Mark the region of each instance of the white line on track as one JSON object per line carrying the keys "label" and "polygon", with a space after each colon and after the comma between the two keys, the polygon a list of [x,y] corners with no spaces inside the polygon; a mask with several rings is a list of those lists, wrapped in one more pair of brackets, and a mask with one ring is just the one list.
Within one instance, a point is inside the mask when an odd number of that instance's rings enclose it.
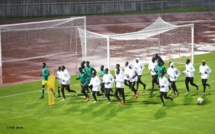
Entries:
{"label": "white line on track", "polygon": [[37,90],[35,91],[27,92],[21,93],[10,95],[5,96],[1,96],[0,99],[3,98],[11,97],[20,95],[33,93],[41,91],[42,90]]}

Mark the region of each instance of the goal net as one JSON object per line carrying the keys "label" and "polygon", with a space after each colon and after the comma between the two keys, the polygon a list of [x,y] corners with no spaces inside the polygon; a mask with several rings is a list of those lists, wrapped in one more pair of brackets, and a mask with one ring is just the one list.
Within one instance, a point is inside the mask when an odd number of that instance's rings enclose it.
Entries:
{"label": "goal net", "polygon": [[[193,35],[193,31],[194,25],[192,24],[176,25],[169,23],[165,21],[159,17],[156,21],[144,28],[139,31],[121,34],[99,34],[94,32],[86,31],[87,43],[87,52],[85,58],[93,62],[92,64],[98,67],[102,65],[109,68],[114,68],[118,62],[122,67],[126,61],[133,63],[135,62],[135,58],[140,58],[143,63],[148,63],[157,52],[164,60],[170,60],[174,62],[180,66],[180,64],[184,63],[186,58],[190,58],[193,62],[193,41],[194,36]],[[78,29],[81,37],[83,34],[83,29]]]}
{"label": "goal net", "polygon": [[[42,62],[46,62],[47,66],[50,70],[53,69],[56,71],[59,66],[65,65],[68,70],[72,73],[76,71],[82,55],[82,50],[78,31],[78,27],[82,28],[85,32],[86,28],[86,17],[73,17],[71,18],[43,21],[26,23],[6,25],[0,25],[0,38],[1,52],[0,63],[3,68],[3,80],[5,84],[10,78],[6,75],[15,75],[11,80],[18,81],[26,78],[22,77],[28,77],[27,80],[33,80],[38,79],[41,72],[35,71],[42,68]],[[85,39],[83,39],[81,43],[86,44]],[[81,38],[85,38],[85,34],[83,34]]]}

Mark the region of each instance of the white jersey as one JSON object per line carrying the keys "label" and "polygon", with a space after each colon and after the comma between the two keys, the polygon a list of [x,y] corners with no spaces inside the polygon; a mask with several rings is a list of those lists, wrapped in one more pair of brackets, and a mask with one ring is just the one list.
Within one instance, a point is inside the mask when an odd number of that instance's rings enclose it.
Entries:
{"label": "white jersey", "polygon": [[199,68],[199,72],[200,74],[202,79],[208,79],[209,77],[209,75],[212,71],[209,66],[205,64],[204,66],[202,65],[201,64]]}
{"label": "white jersey", "polygon": [[63,72],[62,70],[61,81],[62,79],[62,84],[65,85],[69,85],[70,83],[70,77],[71,77],[67,69],[66,68]]}
{"label": "white jersey", "polygon": [[93,86],[92,91],[100,91],[101,86],[100,88],[100,86],[101,82],[98,76],[94,76],[96,77],[92,77],[90,81],[89,86],[92,85]]}
{"label": "white jersey", "polygon": [[195,68],[194,67],[192,63],[188,63],[190,64],[186,64],[185,67],[187,69],[182,72],[186,74],[186,77],[194,77]]}
{"label": "white jersey", "polygon": [[160,77],[159,80],[160,91],[163,92],[168,92],[169,90],[169,83],[168,79],[164,76],[162,77]]}
{"label": "white jersey", "polygon": [[124,74],[122,73],[118,73],[120,74],[116,74],[116,80],[115,78],[116,84],[116,88],[124,88]]}
{"label": "white jersey", "polygon": [[61,70],[56,72],[56,77],[58,80],[58,84],[62,84],[62,78],[61,80],[62,75],[62,71]]}
{"label": "white jersey", "polygon": [[143,71],[144,67],[145,68],[143,63],[141,63],[140,60],[137,64],[136,62],[134,66],[137,71],[138,75],[142,75]]}
{"label": "white jersey", "polygon": [[170,81],[176,81],[177,79],[180,75],[180,71],[175,67],[171,68],[173,67],[169,67],[167,70],[167,74],[169,77]]}
{"label": "white jersey", "polygon": [[156,60],[155,62],[150,61],[148,66],[148,70],[150,70],[152,76],[153,75],[157,75],[156,71],[155,73],[155,68],[158,64]]}
{"label": "white jersey", "polygon": [[127,65],[124,69],[124,80],[129,80],[128,76],[129,74],[129,67]]}
{"label": "white jersey", "polygon": [[105,88],[112,88],[114,81],[114,80],[113,76],[109,73],[110,74],[104,74],[103,79],[103,83],[104,81]]}
{"label": "white jersey", "polygon": [[131,68],[131,70],[129,67],[129,74],[128,74],[130,82],[136,82],[138,79],[137,73],[138,74],[136,69],[135,68]]}

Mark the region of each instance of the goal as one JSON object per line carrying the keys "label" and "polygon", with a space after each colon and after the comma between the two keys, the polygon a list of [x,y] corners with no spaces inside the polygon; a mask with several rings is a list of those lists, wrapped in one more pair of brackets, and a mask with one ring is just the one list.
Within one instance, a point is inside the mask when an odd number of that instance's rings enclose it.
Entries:
{"label": "goal", "polygon": [[[78,33],[78,27],[83,29],[85,32],[86,28],[86,17],[70,17],[72,18],[49,20],[45,21],[33,22],[17,24],[4,25],[0,25],[0,44],[1,48],[0,53],[0,66],[3,67],[3,73],[8,74],[3,78],[4,84],[10,79],[8,75],[13,75],[14,81],[21,80],[21,76],[26,78],[29,80],[34,80],[39,78],[38,75],[34,75],[37,73],[41,73],[38,69],[40,70],[42,66],[42,62],[46,62],[49,69],[57,70],[58,66],[65,65],[67,69],[69,69],[71,73],[77,70],[77,64],[81,61],[78,61],[82,55],[82,51],[79,34]],[[86,44],[86,40],[85,34],[81,36],[84,38],[81,43]]]}
{"label": "goal", "polygon": [[[121,34],[111,33],[113,34],[101,34],[89,31],[86,32],[87,42],[87,49],[85,59],[88,59],[92,61],[94,65],[98,67],[102,65],[109,68],[115,68],[116,63],[120,63],[122,67],[126,61],[133,63],[135,62],[135,58],[140,58],[144,63],[148,63],[154,55],[157,52],[163,59],[176,62],[179,65],[185,62],[185,59],[180,59],[183,57],[190,58],[194,63],[194,24],[189,24],[177,25],[169,23],[165,21],[160,17],[151,24],[137,31],[133,32],[129,32]],[[79,29],[80,36],[82,36],[84,31],[81,29]]]}

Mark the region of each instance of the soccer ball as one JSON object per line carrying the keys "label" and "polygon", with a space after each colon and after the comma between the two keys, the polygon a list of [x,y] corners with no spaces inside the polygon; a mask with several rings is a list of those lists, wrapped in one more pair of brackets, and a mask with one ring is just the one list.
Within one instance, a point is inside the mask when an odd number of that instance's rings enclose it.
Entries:
{"label": "soccer ball", "polygon": [[199,104],[199,105],[203,103],[204,99],[203,101],[203,98],[199,97],[198,99],[197,97],[197,104]]}

